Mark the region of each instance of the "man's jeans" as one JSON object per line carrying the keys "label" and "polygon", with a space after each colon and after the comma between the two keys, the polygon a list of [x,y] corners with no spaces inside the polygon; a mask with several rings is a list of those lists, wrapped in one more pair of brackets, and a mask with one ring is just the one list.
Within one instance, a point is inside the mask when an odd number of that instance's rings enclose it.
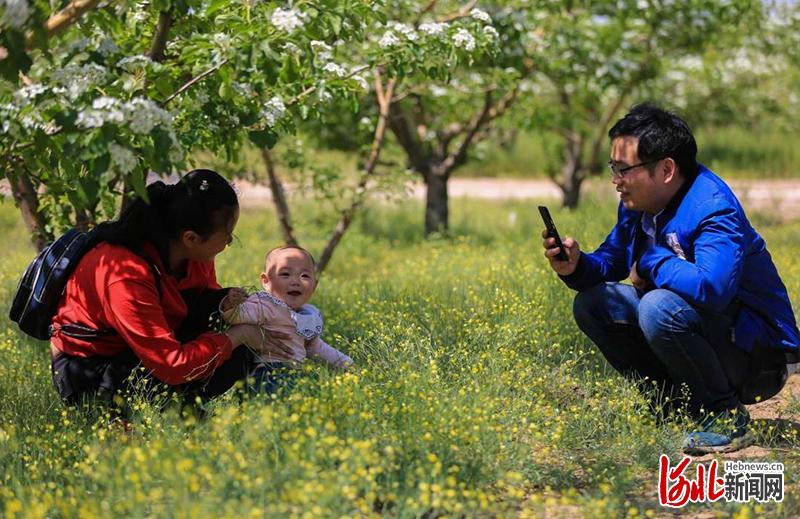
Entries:
{"label": "man's jeans", "polygon": [[603,283],[577,294],[573,309],[577,325],[598,347],[610,364],[623,375],[634,378],[648,377],[664,387],[666,394],[677,395],[679,386],[685,382],[690,391],[690,411],[697,412],[701,409],[714,412],[735,409],[740,403],[735,389],[741,387],[748,373],[750,355],[733,344],[730,335],[732,317],[727,313],[698,309],[673,292],[663,289],[655,289],[640,296],[634,287],[618,283]]}

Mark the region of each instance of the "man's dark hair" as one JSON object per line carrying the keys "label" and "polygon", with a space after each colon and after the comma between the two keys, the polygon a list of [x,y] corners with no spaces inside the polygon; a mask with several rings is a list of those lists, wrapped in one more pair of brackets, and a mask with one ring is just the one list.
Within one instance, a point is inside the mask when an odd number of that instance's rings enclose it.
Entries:
{"label": "man's dark hair", "polygon": [[670,156],[676,162],[681,173],[686,178],[691,179],[697,175],[698,165],[696,160],[697,148],[695,139],[687,123],[674,113],[662,109],[650,103],[643,103],[633,107],[628,114],[616,122],[607,135],[612,140],[619,137],[636,137],[638,141],[638,155],[642,162],[652,161]]}

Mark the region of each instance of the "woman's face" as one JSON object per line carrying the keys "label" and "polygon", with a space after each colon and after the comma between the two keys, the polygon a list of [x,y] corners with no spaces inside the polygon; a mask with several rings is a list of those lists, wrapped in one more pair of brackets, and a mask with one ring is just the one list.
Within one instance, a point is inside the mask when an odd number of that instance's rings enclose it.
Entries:
{"label": "woman's face", "polygon": [[204,240],[201,240],[192,247],[191,259],[199,261],[211,261],[231,243],[233,239],[233,232],[238,221],[239,215],[239,209],[237,205],[234,209],[228,222],[224,228],[216,230]]}

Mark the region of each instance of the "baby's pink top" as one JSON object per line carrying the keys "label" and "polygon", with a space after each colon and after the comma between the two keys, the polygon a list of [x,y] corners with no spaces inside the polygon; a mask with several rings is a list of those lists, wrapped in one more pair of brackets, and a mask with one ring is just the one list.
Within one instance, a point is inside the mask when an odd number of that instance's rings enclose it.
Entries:
{"label": "baby's pink top", "polygon": [[265,291],[260,291],[251,295],[237,308],[232,308],[222,314],[225,321],[231,324],[255,324],[263,326],[267,331],[277,331],[290,335],[291,339],[284,342],[292,348],[292,355],[285,355],[274,353],[265,353],[260,357],[263,362],[301,363],[307,358],[317,358],[336,368],[343,368],[353,363],[350,357],[324,342],[320,337],[323,325],[321,313],[312,305],[305,305],[298,311],[293,310],[280,299]]}

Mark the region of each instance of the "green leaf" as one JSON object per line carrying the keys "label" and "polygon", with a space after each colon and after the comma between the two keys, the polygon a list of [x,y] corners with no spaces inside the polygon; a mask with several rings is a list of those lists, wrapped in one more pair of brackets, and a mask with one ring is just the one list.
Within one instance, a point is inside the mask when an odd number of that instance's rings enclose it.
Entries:
{"label": "green leaf", "polygon": [[208,6],[205,11],[205,16],[209,18],[229,4],[228,0],[212,0]]}
{"label": "green leaf", "polygon": [[138,168],[128,175],[126,179],[126,184],[130,185],[133,189],[136,195],[143,198],[147,199],[147,194],[145,180],[145,176],[141,170]]}
{"label": "green leaf", "polygon": [[249,131],[248,134],[249,139],[256,145],[261,148],[266,148],[270,149],[277,143],[278,137],[275,133],[270,130],[262,130],[258,131]]}

